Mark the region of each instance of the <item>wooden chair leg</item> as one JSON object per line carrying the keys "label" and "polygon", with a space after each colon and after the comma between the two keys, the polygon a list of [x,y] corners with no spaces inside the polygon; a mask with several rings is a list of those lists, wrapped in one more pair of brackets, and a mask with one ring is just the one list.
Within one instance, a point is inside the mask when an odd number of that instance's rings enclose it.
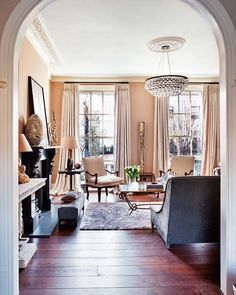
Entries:
{"label": "wooden chair leg", "polygon": [[108,188],[105,188],[106,192],[106,196],[108,196]]}
{"label": "wooden chair leg", "polygon": [[100,204],[101,198],[101,188],[98,188],[98,201]]}
{"label": "wooden chair leg", "polygon": [[88,201],[89,197],[89,190],[87,185],[86,184],[86,189],[87,197],[86,197]]}

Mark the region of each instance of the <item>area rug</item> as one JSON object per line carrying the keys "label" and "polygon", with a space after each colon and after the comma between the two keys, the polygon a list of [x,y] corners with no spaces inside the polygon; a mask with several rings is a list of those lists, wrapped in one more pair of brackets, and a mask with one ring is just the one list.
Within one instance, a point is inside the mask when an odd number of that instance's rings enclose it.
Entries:
{"label": "area rug", "polygon": [[151,228],[150,213],[149,209],[145,210],[139,209],[135,211],[129,216],[128,204],[123,202],[111,203],[103,203],[89,203],[82,220],[80,228],[82,230],[124,230],[149,229]]}

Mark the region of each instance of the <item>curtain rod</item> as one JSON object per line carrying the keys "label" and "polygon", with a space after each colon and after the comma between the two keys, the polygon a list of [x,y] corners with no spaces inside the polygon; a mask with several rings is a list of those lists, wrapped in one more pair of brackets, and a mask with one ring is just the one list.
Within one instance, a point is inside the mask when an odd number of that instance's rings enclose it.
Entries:
{"label": "curtain rod", "polygon": [[189,82],[189,85],[198,85],[211,84],[219,84],[219,82]]}
{"label": "curtain rod", "polygon": [[74,83],[83,84],[127,84],[130,82],[92,82],[94,81],[89,82],[85,81],[87,82],[81,81],[66,81],[63,83],[70,84],[76,84]]}
{"label": "curtain rod", "polygon": [[[63,83],[68,84],[77,84],[75,83],[82,84],[104,84],[102,85],[109,84],[129,84],[129,82],[107,82],[109,81],[105,82],[94,82],[90,81],[92,82],[76,81],[66,81]],[[219,84],[219,82],[189,82],[189,85],[198,85],[211,84],[215,85],[213,84]]]}

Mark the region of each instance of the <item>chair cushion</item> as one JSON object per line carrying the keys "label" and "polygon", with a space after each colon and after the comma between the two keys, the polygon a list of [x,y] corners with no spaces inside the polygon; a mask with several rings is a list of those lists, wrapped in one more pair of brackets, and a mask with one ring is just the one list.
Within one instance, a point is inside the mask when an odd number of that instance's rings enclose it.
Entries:
{"label": "chair cushion", "polygon": [[[104,185],[108,185],[112,186],[113,185],[117,185],[123,182],[124,180],[123,178],[112,175],[106,175],[102,176],[99,176],[97,179],[97,185],[100,186]],[[88,184],[92,184],[95,185],[95,177],[93,177],[89,179]]]}
{"label": "chair cushion", "polygon": [[[90,156],[92,157],[87,157],[83,158],[83,162],[84,170],[89,172],[89,173],[93,174],[97,173],[99,177],[100,176],[106,175],[105,167],[103,158],[100,156]],[[88,182],[89,179],[89,182],[91,177],[89,174],[85,173],[85,177]]]}

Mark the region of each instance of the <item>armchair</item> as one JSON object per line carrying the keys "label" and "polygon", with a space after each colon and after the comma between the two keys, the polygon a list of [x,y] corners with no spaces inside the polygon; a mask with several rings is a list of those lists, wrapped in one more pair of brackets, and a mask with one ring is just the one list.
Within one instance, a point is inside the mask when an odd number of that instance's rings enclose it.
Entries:
{"label": "armchair", "polygon": [[[175,174],[175,176],[182,176],[193,175],[194,165],[195,156],[187,156],[183,155],[181,156],[176,156],[172,157],[171,161],[170,170],[169,168],[166,172],[176,173]],[[160,175],[161,177],[164,172],[165,174],[165,171],[160,170]]]}
{"label": "armchair", "polygon": [[198,243],[220,242],[220,176],[190,176],[188,177],[175,177],[168,180],[167,184],[162,208],[156,212],[155,207],[151,208],[151,217],[152,229],[156,228],[164,241],[168,249],[173,244]]}
{"label": "armchair", "polygon": [[98,156],[90,156],[92,157],[87,157],[83,158],[83,163],[85,174],[85,183],[86,187],[87,199],[89,198],[89,187],[96,188],[98,191],[98,202],[102,201],[101,200],[101,191],[104,187],[106,191],[106,195],[108,195],[108,188],[111,188],[119,186],[124,180],[123,178],[118,177],[118,171],[112,172],[109,171],[105,169],[104,161],[102,157]]}

